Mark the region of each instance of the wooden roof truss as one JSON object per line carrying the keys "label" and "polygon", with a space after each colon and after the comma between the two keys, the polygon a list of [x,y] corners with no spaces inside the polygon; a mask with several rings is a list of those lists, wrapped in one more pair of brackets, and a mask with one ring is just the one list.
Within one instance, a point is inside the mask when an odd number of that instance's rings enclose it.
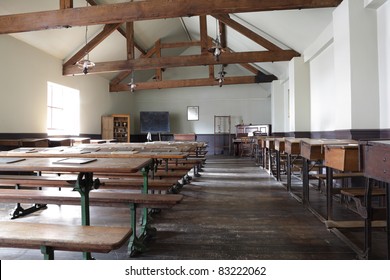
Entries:
{"label": "wooden roof truss", "polygon": [[[110,61],[97,63],[88,73],[96,73],[119,72],[110,82],[110,92],[129,91],[129,84],[123,81],[134,71],[138,70],[155,69],[155,78],[149,82],[137,82],[136,86],[138,90],[219,85],[214,76],[214,65],[220,65],[239,64],[254,75],[224,78],[224,85],[269,82],[278,78],[261,71],[252,63],[283,61],[288,61],[301,54],[292,49],[285,50],[230,18],[229,13],[295,9],[334,7],[340,4],[343,0],[276,0],[272,1],[262,0],[179,0],[175,1],[167,0],[159,0],[157,6],[154,0],[99,5],[93,0],[86,0],[91,6],[80,8],[73,8],[73,0],[59,0],[59,10],[0,16],[0,34],[21,32],[97,24],[105,24],[103,30],[63,64],[63,75],[80,75],[84,73],[74,64],[84,57],[85,53],[90,52],[113,32],[118,31],[126,38],[127,50],[127,59],[122,61]],[[180,17],[199,16],[200,28],[200,40],[196,41],[169,43],[162,43],[159,39],[150,50],[144,51],[134,40],[134,21]],[[174,80],[163,80],[163,70],[167,68],[178,67],[203,66],[208,66],[208,77],[200,79]],[[259,44],[265,51],[236,52],[227,48],[226,25]],[[211,15],[218,21],[220,33],[220,44],[224,52],[216,59],[208,50],[214,42],[207,34],[207,28],[206,15]],[[197,46],[202,50],[199,55],[161,57],[161,50],[167,48],[190,47]],[[135,59],[135,48],[141,52],[141,56]]]}

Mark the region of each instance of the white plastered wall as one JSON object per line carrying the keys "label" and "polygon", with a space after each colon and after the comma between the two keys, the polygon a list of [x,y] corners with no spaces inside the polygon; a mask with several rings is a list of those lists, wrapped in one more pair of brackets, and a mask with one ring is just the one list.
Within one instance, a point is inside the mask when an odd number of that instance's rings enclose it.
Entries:
{"label": "white plastered wall", "polygon": [[101,127],[100,120],[102,115],[116,112],[129,113],[130,96],[124,94],[108,95],[108,85],[109,81],[96,75],[92,75],[69,77],[62,76],[62,61],[47,54],[8,35],[0,35],[0,99],[0,133],[46,133],[47,81],[53,82],[80,90],[81,117],[80,133],[93,134],[100,134]]}

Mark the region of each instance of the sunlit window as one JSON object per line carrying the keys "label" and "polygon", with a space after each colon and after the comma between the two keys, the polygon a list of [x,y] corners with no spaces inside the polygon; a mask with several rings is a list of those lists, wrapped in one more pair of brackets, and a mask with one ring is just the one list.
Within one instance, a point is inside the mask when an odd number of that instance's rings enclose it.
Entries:
{"label": "sunlit window", "polygon": [[47,135],[72,135],[77,136],[79,135],[80,121],[80,94],[79,90],[78,90],[61,85],[50,82],[48,82],[47,107]]}

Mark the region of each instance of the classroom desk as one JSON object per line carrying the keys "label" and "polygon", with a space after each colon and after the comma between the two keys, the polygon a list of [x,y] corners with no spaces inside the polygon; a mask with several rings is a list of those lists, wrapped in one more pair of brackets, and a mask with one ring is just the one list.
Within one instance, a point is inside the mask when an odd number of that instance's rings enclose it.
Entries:
{"label": "classroom desk", "polygon": [[267,136],[268,137],[261,138],[261,145],[263,152],[263,167],[268,173],[272,175],[273,174],[272,153],[274,150],[274,143],[275,137]]}
{"label": "classroom desk", "polygon": [[309,138],[300,138],[289,137],[285,138],[285,145],[284,150],[287,155],[287,189],[293,197],[294,197],[298,200],[302,200],[294,194],[291,189],[292,172],[293,166],[295,161],[300,158],[300,146],[301,140],[306,140]]}
{"label": "classroom desk", "polygon": [[387,258],[390,259],[390,232],[389,228],[390,222],[390,140],[379,140],[375,141],[360,141],[361,153],[361,157],[362,169],[367,180],[366,187],[365,203],[367,210],[367,217],[365,220],[365,247],[367,251],[367,257],[370,258],[372,249],[371,242],[372,237],[371,233],[372,225],[372,208],[371,201],[373,185],[375,180],[384,183],[386,188],[386,204],[387,246]]}
{"label": "classroom desk", "polygon": [[16,148],[17,147],[49,147],[49,140],[45,138],[27,138],[23,139],[0,139],[0,147]]}
{"label": "classroom desk", "polygon": [[[83,163],[84,164],[70,162],[64,163],[61,158],[34,157],[0,157],[0,171],[29,172],[55,172],[57,173],[70,172],[78,174],[74,187],[80,194],[81,205],[82,225],[90,225],[89,193],[93,189],[99,187],[99,181],[93,177],[94,172],[101,173],[120,173],[125,174],[134,173],[150,165],[151,159],[143,158],[105,158],[91,159],[91,162]],[[90,259],[91,257],[89,253],[85,253],[85,258]],[[73,158],[64,158],[69,159]]]}
{"label": "classroom desk", "polygon": [[49,142],[49,147],[64,146],[72,146],[72,139],[70,138],[62,138],[54,137],[52,138],[48,138]]}
{"label": "classroom desk", "polygon": [[275,138],[274,141],[274,149],[276,153],[276,178],[279,182],[281,179],[281,157],[285,152],[285,138]]}
{"label": "classroom desk", "polygon": [[260,166],[264,168],[265,164],[264,159],[264,151],[265,147],[263,145],[263,139],[267,136],[254,136],[255,154],[255,159],[256,161]]}
{"label": "classroom desk", "polygon": [[63,158],[37,157],[2,157],[0,154],[0,171],[29,172],[46,172],[65,173],[69,172],[79,174],[75,183],[75,187],[81,196],[83,213],[82,220],[82,225],[89,225],[90,221],[89,216],[88,196],[90,191],[96,187],[98,187],[98,181],[94,180],[93,175],[95,173],[115,173],[128,174],[137,172],[148,166],[152,160],[145,158],[91,158],[91,162],[82,163],[62,162]]}
{"label": "classroom desk", "polygon": [[[20,148],[5,152],[0,152],[0,157],[27,157],[31,158],[60,157],[70,157],[93,158],[141,158],[152,159],[151,164],[152,176],[156,169],[158,160],[162,160],[165,162],[166,172],[168,169],[168,159],[186,159],[190,152],[181,152],[171,148],[169,149],[143,149],[139,148],[137,149],[131,145],[124,145],[116,143],[111,143],[109,144],[85,144],[69,147],[61,147],[63,146],[48,148]],[[148,193],[147,184],[147,177],[146,175],[143,192]],[[149,172],[149,168],[145,171]]]}
{"label": "classroom desk", "polygon": [[327,210],[326,219],[329,220],[333,219],[333,181],[334,177],[333,175],[335,170],[341,171],[343,173],[347,172],[345,179],[346,178],[358,177],[362,177],[363,175],[360,171],[358,159],[359,155],[359,150],[358,144],[342,144],[328,145],[328,144],[324,146],[324,164],[326,171],[327,206]]}
{"label": "classroom desk", "polygon": [[348,139],[303,139],[300,143],[300,153],[303,159],[302,174],[302,204],[306,207],[316,215],[322,220],[323,218],[322,216],[318,216],[318,212],[313,209],[310,204],[309,193],[309,166],[312,161],[315,165],[323,162],[325,156],[324,149],[324,145],[337,144],[357,144],[358,142],[354,140]]}
{"label": "classroom desk", "polygon": [[[356,221],[334,221],[333,212],[333,194],[338,193],[334,188],[333,179],[336,177],[342,180],[354,178],[363,177],[359,164],[359,148],[358,144],[337,144],[333,145],[324,145],[325,156],[324,157],[324,164],[326,171],[326,220],[325,224],[329,227],[330,223],[332,225],[329,229],[352,249],[357,253],[360,258],[364,258],[367,250],[361,248],[354,243],[344,234],[339,229],[351,226],[356,228]],[[334,171],[338,172],[334,177]]]}

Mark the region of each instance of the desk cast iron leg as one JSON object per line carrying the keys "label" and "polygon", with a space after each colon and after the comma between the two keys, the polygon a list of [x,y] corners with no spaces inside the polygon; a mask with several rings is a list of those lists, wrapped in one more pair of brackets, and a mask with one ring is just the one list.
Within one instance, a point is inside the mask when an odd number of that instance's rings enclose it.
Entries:
{"label": "desk cast iron leg", "polygon": [[281,155],[279,149],[277,152],[276,150],[276,177],[277,181],[281,181],[280,163],[281,161],[280,159]]}
{"label": "desk cast iron leg", "polygon": [[46,246],[42,245],[41,247],[40,245],[41,252],[44,256],[44,260],[54,260],[54,249],[52,247],[48,246]]}
{"label": "desk cast iron leg", "polygon": [[329,220],[333,219],[333,169],[328,167],[326,167],[326,183],[327,207],[327,220]]}
{"label": "desk cast iron leg", "polygon": [[367,259],[370,259],[371,255],[371,245],[372,237],[371,233],[372,229],[372,207],[371,203],[372,197],[372,192],[373,180],[369,178],[366,181],[365,201],[365,205],[367,210],[367,216],[365,220],[365,234],[364,249],[364,253]]}
{"label": "desk cast iron leg", "polygon": [[128,253],[130,257],[133,257],[142,252],[145,250],[145,246],[142,243],[138,238],[137,235],[136,206],[134,203],[130,203],[130,211],[131,215],[130,219],[131,219],[130,223],[131,223],[132,232],[131,236],[129,240],[128,249]]}
{"label": "desk cast iron leg", "polygon": [[291,154],[288,154],[287,157],[287,191],[290,192],[291,192],[291,183],[292,179],[291,175],[292,177],[291,171],[292,173],[292,167]]}
{"label": "desk cast iron leg", "polygon": [[[75,186],[75,190],[77,190],[80,194],[81,198],[82,224],[84,226],[89,226],[90,224],[90,211],[89,198],[89,194],[92,189],[96,189],[99,187],[100,183],[98,179],[95,182],[93,179],[93,173],[91,172],[81,172],[78,176]],[[91,253],[89,252],[83,252],[83,258],[89,260],[94,259],[91,255]]]}
{"label": "desk cast iron leg", "polygon": [[303,163],[302,180],[302,200],[303,206],[307,207],[308,206],[308,202],[309,182],[309,160],[305,159],[303,159]]}
{"label": "desk cast iron leg", "polygon": [[[139,237],[137,237],[136,212],[137,208],[135,203],[130,203],[131,219],[131,227],[133,231],[129,241],[128,250],[130,257],[133,257],[142,252],[146,250],[145,241],[150,237],[155,236],[156,229],[151,227],[148,222],[148,208],[143,208],[142,211],[141,231],[140,232]],[[146,194],[148,193],[148,177],[149,167],[142,168],[143,179],[144,179],[142,192]]]}

